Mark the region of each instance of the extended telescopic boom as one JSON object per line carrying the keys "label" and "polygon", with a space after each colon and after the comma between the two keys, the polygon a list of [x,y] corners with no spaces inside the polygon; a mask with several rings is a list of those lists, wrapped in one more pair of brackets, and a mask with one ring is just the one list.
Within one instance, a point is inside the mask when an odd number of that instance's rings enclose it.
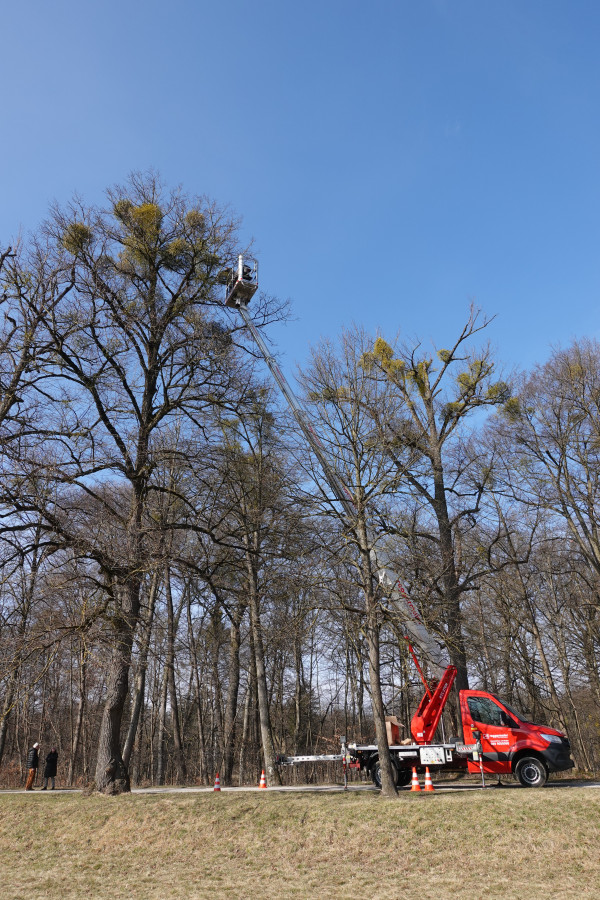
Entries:
{"label": "extended telescopic boom", "polygon": [[[258,267],[256,261],[239,256],[237,266],[231,269],[225,300],[227,306],[238,310],[289,405],[295,419],[318,459],[326,479],[336,499],[341,505],[350,521],[355,520],[357,511],[352,494],[339,478],[304,410],[270,352],[260,333],[250,318],[247,307],[258,286]],[[440,680],[449,663],[446,650],[427,630],[417,609],[402,582],[393,571],[379,560],[371,533],[367,527],[367,538],[369,543],[371,560],[385,594],[389,598],[391,607],[401,617],[409,642],[414,643],[428,660],[435,678]]]}

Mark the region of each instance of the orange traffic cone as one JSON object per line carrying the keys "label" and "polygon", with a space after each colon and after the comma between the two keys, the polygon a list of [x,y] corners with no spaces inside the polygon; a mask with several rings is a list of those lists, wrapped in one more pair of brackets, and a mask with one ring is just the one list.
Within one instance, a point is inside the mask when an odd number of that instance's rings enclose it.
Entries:
{"label": "orange traffic cone", "polygon": [[263,789],[267,789],[267,784],[264,770],[262,770],[259,786],[259,788]]}
{"label": "orange traffic cone", "polygon": [[214,791],[216,792],[221,790],[220,783],[219,773],[217,771],[214,784]]}
{"label": "orange traffic cone", "polygon": [[425,782],[424,791],[429,792],[433,792],[434,788],[431,776],[428,767],[426,767],[425,774]]}
{"label": "orange traffic cone", "polygon": [[411,792],[421,792],[421,787],[418,780],[417,772],[414,766],[412,770],[412,775]]}

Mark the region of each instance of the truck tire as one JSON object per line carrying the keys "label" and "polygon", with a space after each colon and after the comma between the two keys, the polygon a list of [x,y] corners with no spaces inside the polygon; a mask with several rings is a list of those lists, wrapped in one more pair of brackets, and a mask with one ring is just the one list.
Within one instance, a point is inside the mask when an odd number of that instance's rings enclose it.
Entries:
{"label": "truck tire", "polygon": [[403,787],[408,786],[412,781],[412,769],[405,768],[401,768],[398,772],[397,787]]}
{"label": "truck tire", "polygon": [[[381,774],[379,757],[377,758],[371,768],[371,776],[374,784],[381,789],[382,786],[381,781]],[[395,761],[392,756],[391,761],[392,771],[395,785],[398,786],[399,772]]]}
{"label": "truck tire", "polygon": [[518,762],[515,769],[515,776],[523,787],[543,787],[547,781],[548,775],[547,769],[542,761],[535,756],[521,758]]}
{"label": "truck tire", "polygon": [[[411,783],[412,775],[412,771],[409,769],[399,767],[393,756],[391,760],[395,783],[396,787],[404,787]],[[371,776],[374,783],[378,788],[381,788],[381,776],[379,760],[378,758],[371,768]]]}

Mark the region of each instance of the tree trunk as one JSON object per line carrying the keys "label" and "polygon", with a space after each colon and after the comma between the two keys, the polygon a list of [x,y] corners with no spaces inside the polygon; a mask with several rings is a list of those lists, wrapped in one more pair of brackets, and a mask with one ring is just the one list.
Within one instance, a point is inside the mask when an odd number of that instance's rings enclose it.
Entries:
{"label": "tree trunk", "polygon": [[95,777],[96,788],[102,793],[117,794],[130,791],[130,782],[128,773],[122,759],[120,735],[123,713],[128,692],[128,680],[131,662],[135,628],[139,614],[139,582],[120,586],[117,598],[119,611],[114,620],[114,645],[109,667],[105,701],[98,742],[98,753]]}
{"label": "tree trunk", "polygon": [[167,654],[166,669],[171,707],[171,715],[175,761],[177,772],[177,781],[184,784],[187,779],[187,771],[181,731],[178,700],[175,679],[175,636],[179,621],[182,604],[180,604],[176,617],[174,613],[171,584],[171,576],[169,567],[167,565],[165,579],[168,629],[167,638],[168,649]]}
{"label": "tree trunk", "polygon": [[148,611],[140,646],[138,666],[135,679],[135,686],[134,701],[128,731],[123,750],[123,762],[128,769],[138,727],[142,707],[144,702],[147,666],[149,648],[156,601],[160,580],[158,572],[155,572],[152,577],[148,597]]}
{"label": "tree trunk", "polygon": [[197,716],[198,742],[199,775],[200,783],[207,783],[207,766],[205,737],[201,682],[200,678],[197,645],[194,633],[191,611],[191,592],[188,588],[186,602],[188,633],[188,638],[192,654],[192,658],[191,662],[195,684]]}
{"label": "tree trunk", "polygon": [[26,588],[20,613],[14,659],[8,680],[0,723],[0,766],[4,754],[8,725],[18,687],[21,661],[24,650],[24,642],[40,564],[40,553],[39,549],[40,531],[39,525],[35,532],[33,557],[30,572],[26,582]]}
{"label": "tree trunk", "polygon": [[462,613],[460,603],[460,588],[456,571],[451,525],[448,511],[441,454],[432,454],[432,462],[434,482],[434,497],[433,504],[438,526],[440,552],[442,568],[442,579],[444,586],[444,606],[447,634],[447,644],[452,664],[457,667],[456,686],[457,691],[469,689],[468,679],[466,653],[462,629]]}
{"label": "tree trunk", "polygon": [[241,624],[246,605],[239,602],[231,620],[229,661],[228,670],[228,689],[225,707],[223,743],[224,747],[222,766],[223,783],[228,785],[232,783],[234,759],[235,731],[235,724],[237,713],[240,673]]}
{"label": "tree trunk", "polygon": [[573,697],[571,689],[571,666],[564,636],[564,624],[561,615],[557,615],[553,624],[553,629],[555,636],[555,643],[558,653],[558,660],[560,668],[565,692],[570,706],[577,735],[577,741],[581,753],[583,757],[586,770],[591,770],[591,765],[586,746],[586,742],[582,733],[577,706]]}
{"label": "tree trunk", "polygon": [[264,759],[264,764],[268,784],[281,784],[279,772],[275,765],[275,757],[268,701],[268,689],[266,675],[259,606],[259,601],[256,577],[250,556],[247,552],[247,561],[250,615],[254,649],[254,654],[256,669],[258,704],[262,747]]}
{"label": "tree trunk", "polygon": [[299,629],[296,629],[295,636],[294,656],[295,666],[295,690],[294,694],[295,716],[293,740],[293,750],[294,754],[299,754],[299,744],[302,725],[302,702],[304,677],[303,673],[300,634]]}
{"label": "tree trunk", "polygon": [[538,652],[547,689],[549,691],[552,702],[551,723],[554,727],[565,729],[565,725],[561,710],[561,704],[555,687],[554,680],[543,644],[533,605],[526,593],[524,598],[529,612],[531,625],[536,647]]}
{"label": "tree trunk", "polygon": [[74,774],[82,729],[85,708],[86,692],[86,667],[85,648],[81,645],[79,656],[79,691],[80,697],[77,718],[75,725],[68,771],[67,780],[68,785],[71,786],[73,782]]}
{"label": "tree trunk", "polygon": [[166,764],[165,763],[166,712],[168,688],[167,666],[165,662],[162,673],[160,690],[157,747],[156,783],[160,786],[164,785]]}
{"label": "tree trunk", "polygon": [[221,676],[219,665],[221,646],[221,607],[217,600],[211,612],[212,626],[212,645],[211,649],[212,681],[213,694],[212,717],[213,761],[216,767],[224,757],[224,733],[223,708],[221,686]]}
{"label": "tree trunk", "polygon": [[373,577],[368,539],[364,522],[359,520],[357,533],[359,541],[366,615],[366,636],[369,665],[369,678],[381,778],[382,796],[393,798],[397,796],[396,784],[389,749],[385,720],[385,711],[381,687],[380,656],[380,637],[376,598],[373,591]]}
{"label": "tree trunk", "polygon": [[373,713],[381,776],[382,790],[382,796],[392,798],[397,796],[397,790],[390,755],[385,722],[385,711],[381,688],[380,665],[379,626],[377,619],[376,609],[373,603],[369,601],[367,611],[367,622],[366,631],[369,665],[369,677],[373,709]]}
{"label": "tree trunk", "polygon": [[12,710],[16,692],[17,680],[17,670],[11,673],[5,696],[2,713],[0,720],[0,765],[3,758],[10,715]]}
{"label": "tree trunk", "polygon": [[242,737],[240,747],[239,763],[238,784],[240,787],[244,782],[245,750],[247,744],[249,731],[250,721],[251,691],[250,678],[249,676],[244,706],[244,712],[242,732]]}

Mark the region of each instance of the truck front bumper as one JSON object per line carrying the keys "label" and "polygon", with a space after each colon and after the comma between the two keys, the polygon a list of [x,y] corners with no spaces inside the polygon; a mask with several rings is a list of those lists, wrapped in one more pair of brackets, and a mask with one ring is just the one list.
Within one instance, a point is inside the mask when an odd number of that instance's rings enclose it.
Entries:
{"label": "truck front bumper", "polygon": [[574,767],[574,763],[570,756],[571,750],[568,740],[563,740],[560,744],[556,743],[551,743],[544,752],[544,759],[550,772],[563,771],[570,769]]}

